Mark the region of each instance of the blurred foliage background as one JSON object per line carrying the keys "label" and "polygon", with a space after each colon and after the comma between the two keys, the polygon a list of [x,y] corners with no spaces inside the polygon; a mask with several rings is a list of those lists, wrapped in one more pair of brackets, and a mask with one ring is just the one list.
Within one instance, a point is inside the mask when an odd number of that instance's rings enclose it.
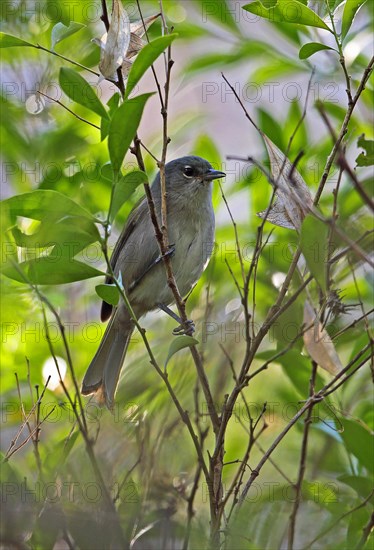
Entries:
{"label": "blurred foliage background", "polygon": [[[186,2],[163,0],[165,16],[180,37],[174,42],[169,121],[169,159],[191,153],[200,155],[228,173],[223,189],[237,226],[245,267],[249,268],[260,221],[256,214],[268,206],[272,190],[265,176],[254,165],[227,159],[230,155],[253,157],[269,167],[262,139],[245,118],[239,105],[220,73],[224,73],[259,126],[284,153],[306,105],[309,78],[314,68],[305,116],[287,154],[292,162],[303,151],[297,167],[314,195],[332,145],[331,138],[314,105],[320,99],[336,133],[347,111],[346,84],[337,53],[323,50],[302,61],[298,52],[304,43],[321,42],[334,48],[333,37],[319,28],[267,21],[241,9],[246,2],[194,0]],[[4,544],[21,548],[107,548],[111,527],[100,518],[98,489],[73,414],[59,385],[46,336],[39,299],[27,286],[2,275],[2,430],[1,449],[5,454],[23,421],[15,376],[16,372],[26,412],[32,408],[31,394],[40,393],[49,374],[52,378],[40,408],[40,418],[50,415],[42,425],[37,455],[30,440],[3,465]],[[106,482],[116,500],[123,530],[134,548],[182,548],[186,523],[186,512],[197,463],[194,448],[164,386],[152,368],[139,335],[135,332],[117,395],[114,416],[85,399],[96,455]],[[1,128],[2,134],[2,199],[39,189],[60,191],[97,216],[104,216],[109,205],[111,185],[101,169],[108,161],[107,145],[96,128],[83,123],[55,102],[37,94],[38,90],[59,101],[93,124],[100,125],[100,117],[66,97],[58,86],[59,67],[72,65],[38,48],[2,48]],[[296,548],[356,548],[371,512],[367,499],[372,487],[373,395],[369,367],[360,370],[325,403],[314,407],[302,502],[297,525]],[[239,367],[245,348],[241,302],[226,263],[238,278],[240,273],[233,226],[217,185],[213,194],[217,218],[216,247],[210,264],[188,301],[187,309],[197,328],[196,334],[218,411],[234,382],[227,356]],[[297,473],[303,424],[300,420],[267,462],[233,524],[227,548],[283,548],[293,501],[292,485]],[[100,2],[46,1],[1,2],[2,31],[50,49],[52,30],[56,24],[82,23],[81,29],[54,46],[56,52],[97,72],[100,53],[92,39],[103,34]],[[309,394],[310,362],[299,341],[293,354],[286,354],[253,379],[245,395],[253,416],[258,417],[266,401],[265,428],[251,452],[248,466],[253,467]],[[77,377],[80,382],[104,331],[99,319],[100,301],[94,288],[102,279],[95,278],[63,285],[43,285],[42,290],[63,319]],[[255,323],[260,324],[275,301],[299,240],[296,232],[265,223],[264,242],[271,232],[257,267]],[[372,308],[372,271],[352,253],[337,263],[333,272],[334,290],[339,292],[340,315],[330,317],[326,327],[331,337]],[[344,173],[337,201],[339,224],[354,241],[365,235],[361,245],[369,254],[371,247],[372,216]],[[372,0],[360,9],[343,46],[346,60],[355,90],[372,54]],[[184,407],[193,414],[197,399],[203,412],[207,412],[188,349],[175,354],[168,366],[169,378]],[[229,486],[247,444],[248,413],[240,396],[227,433],[223,486]],[[373,84],[370,80],[353,114],[345,141],[347,159],[353,169],[362,150],[357,143],[361,135],[373,140],[372,118]],[[268,354],[288,344],[302,324],[302,300],[266,337],[252,368],[261,367]],[[161,365],[166,358],[174,322],[157,312],[141,320]],[[203,548],[209,531],[208,490],[201,478],[195,497],[190,548]],[[157,96],[148,102],[139,130],[141,140],[159,157],[163,127]],[[370,341],[368,321],[356,324],[333,341],[343,366]],[[331,215],[339,168],[332,168],[319,208],[327,217]],[[116,91],[114,85],[74,66],[95,89],[104,104]],[[121,209],[114,223],[110,244],[114,243],[131,209],[143,192],[139,189]],[[62,339],[52,315],[48,319],[52,341],[62,369],[67,364]],[[82,261],[101,270],[105,264],[97,242],[81,252]],[[369,194],[372,188],[372,166],[358,166],[356,174]],[[158,1],[140,0],[144,16],[159,13]],[[156,90],[150,70],[135,93]],[[311,0],[308,5],[326,19],[325,2]],[[140,19],[136,3],[124,3],[132,21]],[[35,223],[23,217],[18,223],[26,234],[35,230]],[[151,156],[144,154],[150,181],[157,169]],[[150,40],[161,35],[160,20],[149,27]],[[125,170],[136,163],[132,154],[126,155]],[[74,390],[68,371],[64,378],[67,388]],[[199,420],[203,429],[210,424],[204,413]],[[205,445],[209,449],[213,439],[209,431]],[[321,370],[321,378],[327,382],[331,375]],[[161,57],[154,66],[161,72],[163,62]],[[335,252],[345,247],[344,242],[337,242]],[[343,4],[335,17],[340,21]]]}

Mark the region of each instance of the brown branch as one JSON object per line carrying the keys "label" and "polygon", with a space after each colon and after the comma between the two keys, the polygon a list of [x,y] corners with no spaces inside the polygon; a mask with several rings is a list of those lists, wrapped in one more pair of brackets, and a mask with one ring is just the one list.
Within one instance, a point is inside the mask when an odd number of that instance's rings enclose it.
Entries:
{"label": "brown branch", "polygon": [[60,101],[51,97],[44,93],[39,90],[38,89],[37,93],[47,98],[62,107],[76,118],[81,121],[95,128],[95,129],[100,130],[100,127],[91,122],[87,120],[75,113],[71,110],[64,104]]}
{"label": "brown branch", "polygon": [[35,44],[31,45],[37,49],[44,51],[50,54],[60,58],[69,63],[79,67],[93,74],[98,77],[100,77],[100,74],[85,66],[66,57],[54,51],[44,47],[39,44],[33,45]]}
{"label": "brown branch", "polygon": [[[298,475],[296,483],[296,493],[290,518],[288,537],[288,550],[293,550],[297,515],[301,501],[302,485],[306,467],[309,433],[312,422],[313,406],[311,405],[308,410],[304,422],[304,426],[300,458]],[[312,360],[312,370],[309,387],[309,398],[313,397],[315,390],[315,383],[317,371],[317,364]]]}
{"label": "brown branch", "polygon": [[359,542],[358,543],[355,548],[355,550],[359,550],[363,549],[374,527],[374,513],[373,511],[369,519],[369,520],[363,529],[363,532]]}
{"label": "brown branch", "polygon": [[[287,434],[289,431],[310,407],[314,407],[315,404],[324,400],[329,394],[333,392],[350,378],[350,374],[344,376],[347,372],[366,351],[368,350],[369,346],[365,346],[365,348],[358,353],[355,358],[350,361],[348,365],[337,374],[330,383],[326,384],[321,390],[309,398],[273,442],[256,467],[253,471],[243,490],[240,500],[241,505],[244,501],[246,496],[251,486],[260,473],[262,468],[270,456]],[[365,365],[368,357],[365,357],[353,371],[356,372]],[[328,391],[332,385],[339,381],[339,382],[332,390]]]}
{"label": "brown branch", "polygon": [[354,513],[358,510],[366,506],[366,505],[372,498],[374,494],[374,490],[372,490],[368,496],[359,504],[353,508],[349,510],[343,514],[333,522],[330,526],[325,529],[311,541],[308,545],[303,548],[303,550],[307,550],[314,547],[312,546],[319,540],[327,534],[333,529],[344,519],[348,517]]}
{"label": "brown branch", "polygon": [[[357,192],[360,196],[366,205],[374,212],[374,203],[365,190],[362,185],[357,178],[347,161],[343,150],[340,143],[337,150],[338,156],[336,162],[340,168],[346,171],[354,186]],[[322,102],[317,102],[316,106],[329,132],[334,143],[338,142],[338,139],[327,115]]]}
{"label": "brown branch", "polygon": [[365,70],[356,93],[351,104],[349,104],[346,114],[336,141],[330,154],[326,162],[325,166],[314,200],[314,205],[317,205],[319,201],[323,191],[332,166],[348,128],[349,123],[356,105],[364,89],[373,69],[374,63],[374,58],[373,56]]}

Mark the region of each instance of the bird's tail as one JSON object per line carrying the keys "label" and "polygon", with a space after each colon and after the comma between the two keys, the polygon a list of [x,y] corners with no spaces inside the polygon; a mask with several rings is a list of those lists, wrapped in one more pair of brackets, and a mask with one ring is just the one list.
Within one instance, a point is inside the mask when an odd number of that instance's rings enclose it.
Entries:
{"label": "bird's tail", "polygon": [[120,373],[134,326],[130,318],[119,321],[120,313],[118,309],[112,317],[107,327],[99,347],[86,372],[82,385],[82,394],[86,395],[96,393],[100,401],[103,401],[109,409],[113,409],[115,392],[117,387]]}

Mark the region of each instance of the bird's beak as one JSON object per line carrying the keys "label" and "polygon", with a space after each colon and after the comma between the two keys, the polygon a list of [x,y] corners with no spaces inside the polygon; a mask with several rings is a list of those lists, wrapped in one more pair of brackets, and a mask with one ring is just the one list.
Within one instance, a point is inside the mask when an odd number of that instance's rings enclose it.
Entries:
{"label": "bird's beak", "polygon": [[207,181],[212,181],[212,180],[225,177],[226,175],[224,172],[215,170],[211,168],[204,174],[204,180]]}

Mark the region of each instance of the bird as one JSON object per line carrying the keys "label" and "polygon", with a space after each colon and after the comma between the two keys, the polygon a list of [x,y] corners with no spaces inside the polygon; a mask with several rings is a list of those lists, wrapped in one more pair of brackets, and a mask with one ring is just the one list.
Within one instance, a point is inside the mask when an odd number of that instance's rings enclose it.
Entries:
{"label": "bird", "polygon": [[[212,180],[225,177],[225,173],[214,169],[208,161],[198,156],[189,155],[171,161],[165,164],[165,175],[168,240],[170,244],[169,250],[173,272],[180,294],[185,297],[197,282],[208,263],[214,246],[215,219],[212,201]],[[114,248],[110,261],[115,278],[121,278],[124,289],[137,319],[151,311],[162,310],[179,320],[169,307],[174,302],[174,296],[167,282],[167,278],[146,197],[132,210]],[[81,391],[83,395],[95,394],[99,401],[105,404],[111,411],[114,407],[116,390],[130,339],[134,328],[134,323],[124,302],[121,298],[118,305],[114,307],[104,301],[101,310],[101,320],[109,322],[97,351],[88,367],[83,380]],[[162,197],[159,171],[150,187],[158,219],[161,220],[161,207]],[[113,281],[107,275],[105,282],[109,285]],[[184,329],[180,326],[176,332]]]}

